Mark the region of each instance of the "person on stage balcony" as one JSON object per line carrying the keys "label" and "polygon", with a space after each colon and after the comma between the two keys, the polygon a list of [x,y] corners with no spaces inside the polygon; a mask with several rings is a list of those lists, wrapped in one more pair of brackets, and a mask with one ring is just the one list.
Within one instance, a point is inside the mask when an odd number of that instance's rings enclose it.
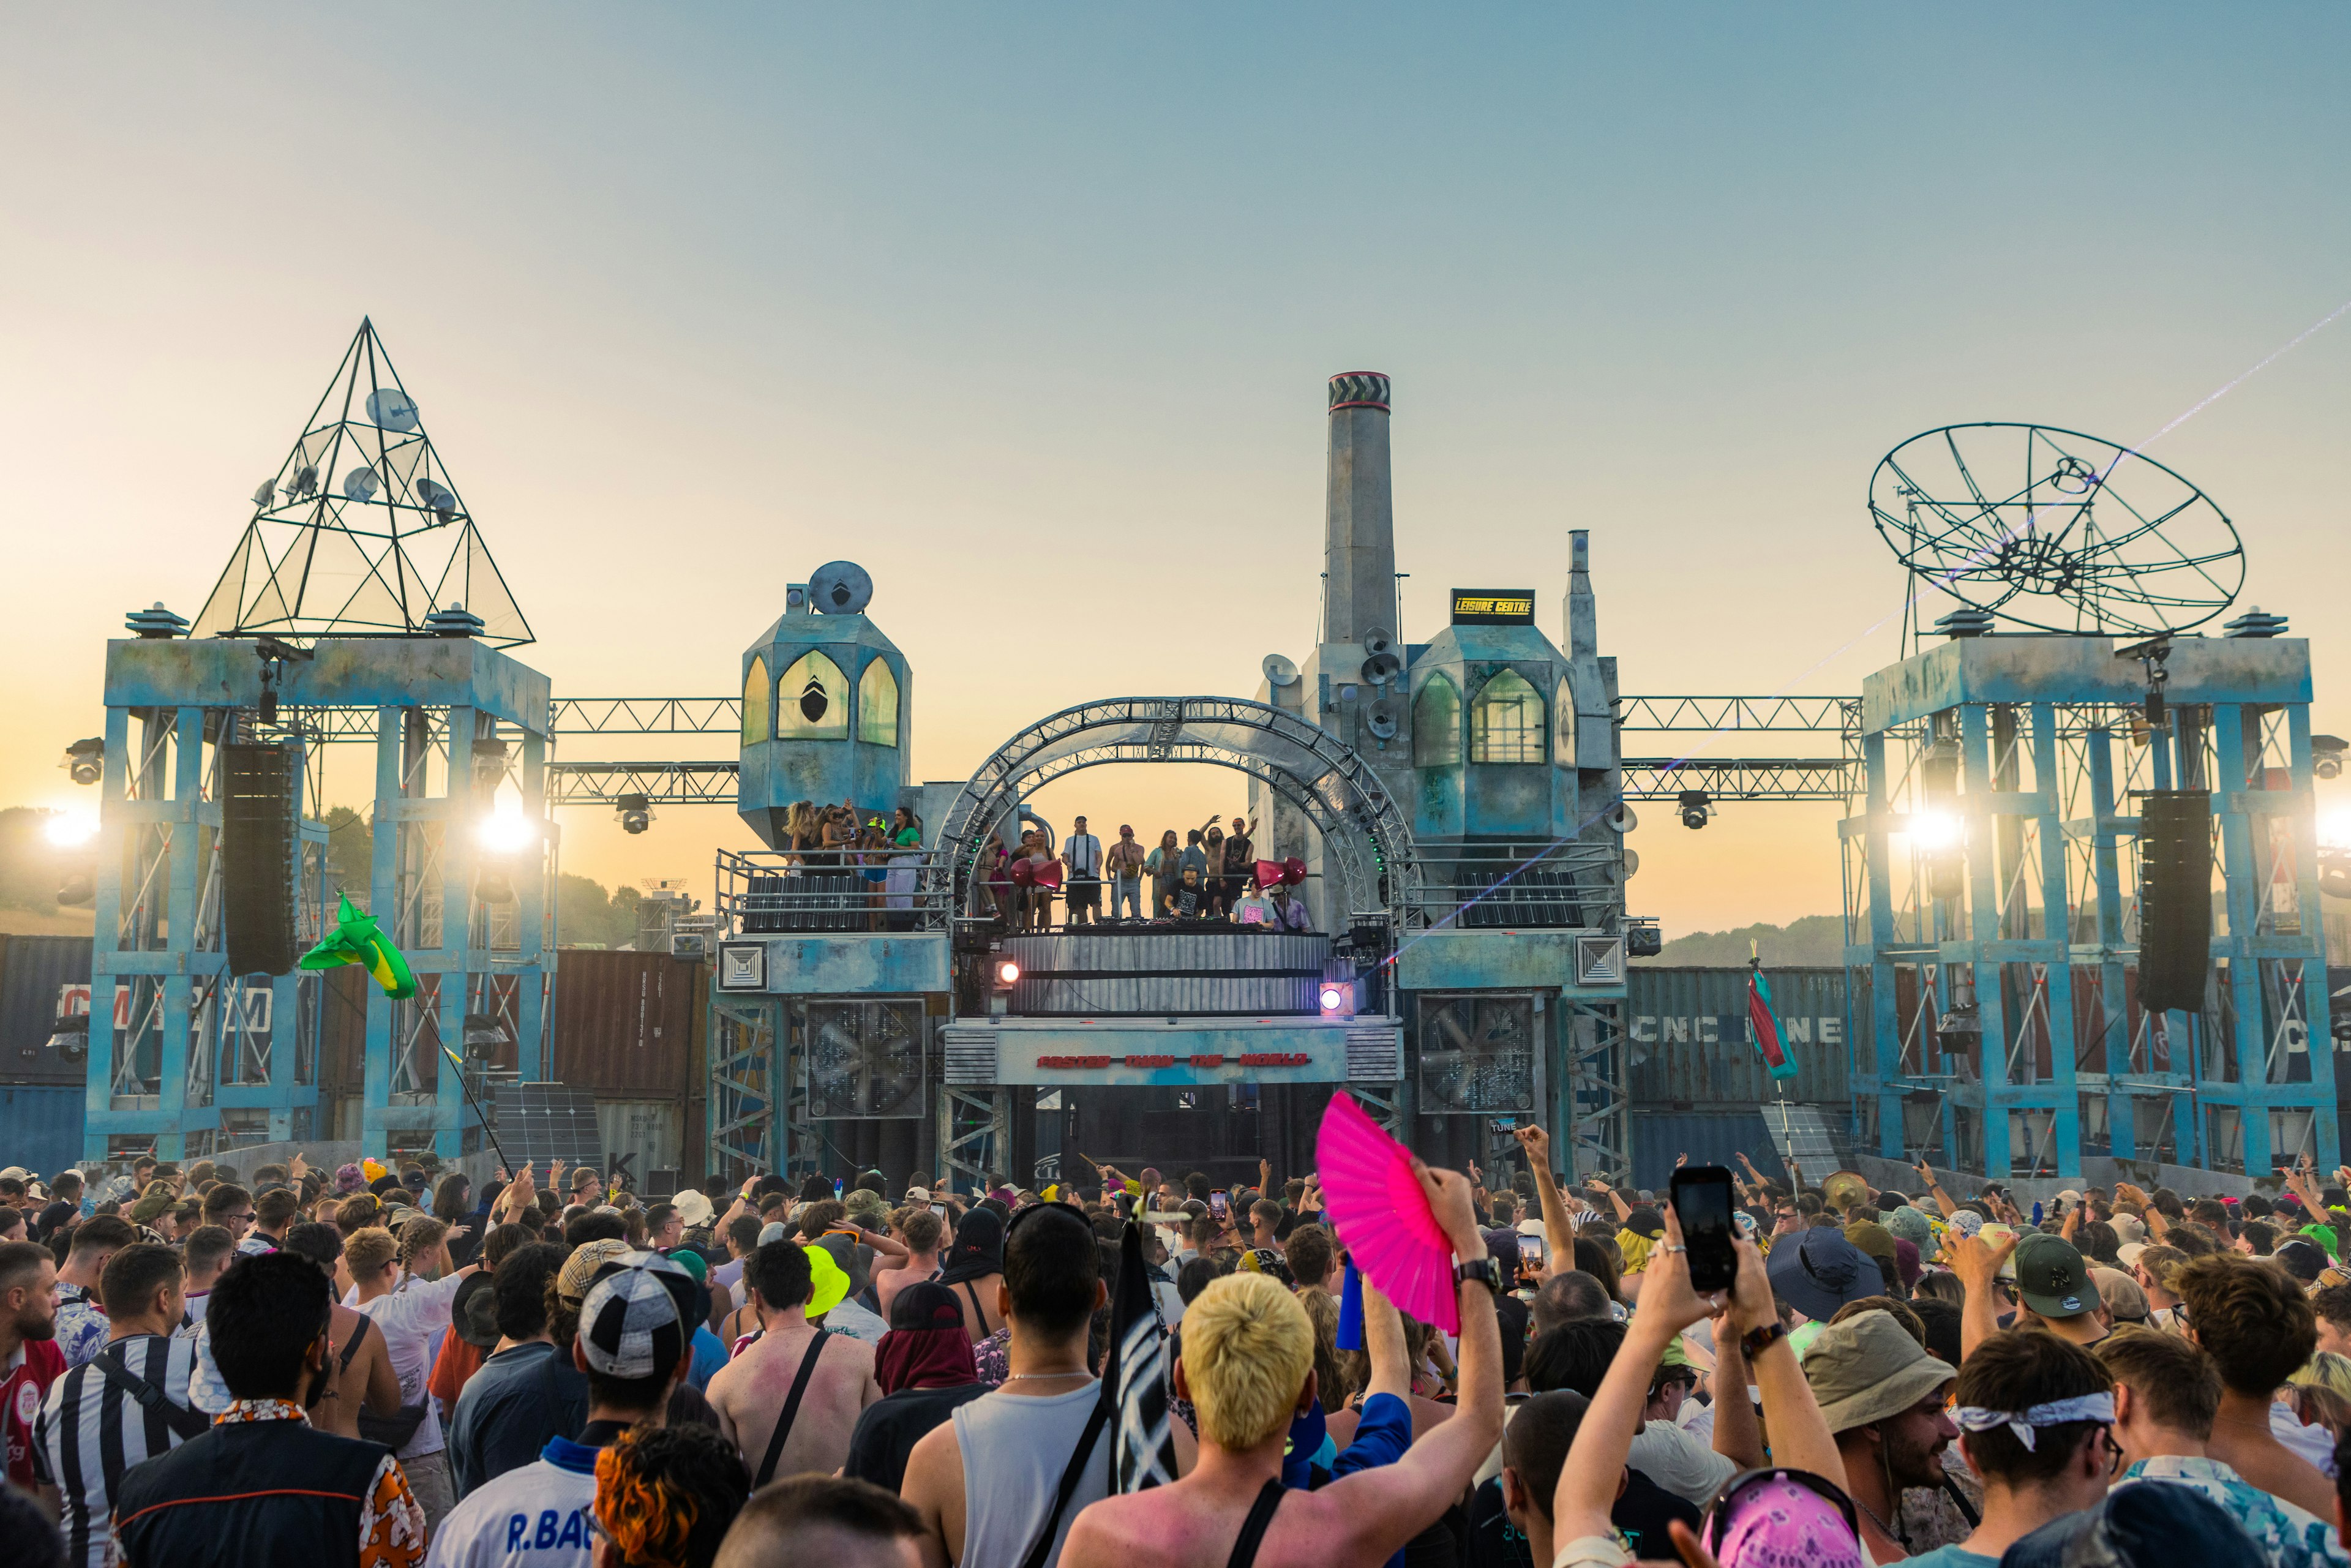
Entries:
{"label": "person on stage balcony", "polygon": [[1033,831],[1022,834],[1022,854],[1017,858],[1015,879],[1026,894],[1023,930],[1050,930],[1054,883],[1061,880],[1061,863],[1051,854],[1050,841],[1044,833]]}
{"label": "person on stage balcony", "polygon": [[1294,897],[1286,884],[1277,882],[1268,891],[1273,924],[1277,928],[1287,931],[1302,932],[1311,929],[1311,919],[1303,901]]}
{"label": "person on stage balcony", "polygon": [[1168,902],[1179,882],[1182,853],[1176,831],[1171,829],[1164,831],[1159,846],[1151,851],[1144,865],[1151,879],[1150,915],[1155,919],[1165,917]]}
{"label": "person on stage balcony", "polygon": [[1099,838],[1087,831],[1087,819],[1081,815],[1074,818],[1072,831],[1063,843],[1061,854],[1068,878],[1066,897],[1068,923],[1072,926],[1098,922],[1102,867],[1102,848]]}
{"label": "person on stage balcony", "polygon": [[1219,907],[1230,909],[1238,900],[1254,870],[1252,834],[1255,824],[1253,821],[1247,822],[1238,815],[1230,819],[1230,831],[1224,837],[1220,876],[1217,893]]}
{"label": "person on stage balcony", "polygon": [[980,861],[979,879],[993,913],[1006,929],[1011,929],[1017,923],[1015,901],[1018,893],[1011,875],[1011,857],[1000,841],[990,839]]}
{"label": "person on stage balcony", "polygon": [[1212,816],[1200,832],[1196,834],[1203,854],[1201,885],[1205,896],[1203,913],[1222,913],[1229,902],[1221,897],[1222,881],[1224,832],[1218,818]]}
{"label": "person on stage balcony", "polygon": [[1124,919],[1139,920],[1144,917],[1140,900],[1141,879],[1144,867],[1144,852],[1131,825],[1121,825],[1118,841],[1110,847],[1107,856],[1107,873],[1112,888],[1111,919],[1114,924]]}
{"label": "person on stage balcony", "polygon": [[1180,882],[1169,896],[1162,912],[1170,918],[1188,922],[1207,918],[1208,897],[1198,871],[1187,865],[1183,870]]}

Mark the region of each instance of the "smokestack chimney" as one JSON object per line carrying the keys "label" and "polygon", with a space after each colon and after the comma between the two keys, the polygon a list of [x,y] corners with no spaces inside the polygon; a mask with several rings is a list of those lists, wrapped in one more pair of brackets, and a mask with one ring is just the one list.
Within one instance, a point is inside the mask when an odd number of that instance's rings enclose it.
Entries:
{"label": "smokestack chimney", "polygon": [[1389,438],[1389,378],[1380,372],[1353,371],[1330,378],[1325,582],[1326,613],[1323,642],[1353,644],[1374,627],[1393,636],[1396,631],[1395,557]]}
{"label": "smokestack chimney", "polygon": [[1566,604],[1567,617],[1567,650],[1571,656],[1597,653],[1596,608],[1588,573],[1588,531],[1579,529],[1571,531],[1571,575]]}

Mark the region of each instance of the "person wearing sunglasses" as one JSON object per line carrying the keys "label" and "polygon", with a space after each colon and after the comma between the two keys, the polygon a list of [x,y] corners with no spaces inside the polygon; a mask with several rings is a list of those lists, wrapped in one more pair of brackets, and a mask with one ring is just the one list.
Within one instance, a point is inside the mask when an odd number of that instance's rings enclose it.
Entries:
{"label": "person wearing sunglasses", "polygon": [[[1729,1301],[1700,1296],[1692,1290],[1678,1219],[1667,1209],[1663,1244],[1652,1252],[1638,1306],[1623,1344],[1585,1412],[1558,1479],[1551,1515],[1557,1542],[1552,1568],[1625,1568],[1635,1560],[1611,1524],[1611,1513],[1656,1364],[1684,1330],[1704,1318],[1717,1317],[1718,1375],[1728,1387],[1743,1381],[1759,1386],[1777,1466],[1732,1477],[1706,1523],[1706,1544],[1724,1568],[1765,1562],[1803,1562],[1814,1568],[1860,1568],[1864,1562],[1844,1488],[1844,1464],[1778,1316],[1761,1253],[1745,1239],[1734,1243],[1739,1266]],[[1677,1521],[1673,1538],[1687,1552],[1700,1550]]]}

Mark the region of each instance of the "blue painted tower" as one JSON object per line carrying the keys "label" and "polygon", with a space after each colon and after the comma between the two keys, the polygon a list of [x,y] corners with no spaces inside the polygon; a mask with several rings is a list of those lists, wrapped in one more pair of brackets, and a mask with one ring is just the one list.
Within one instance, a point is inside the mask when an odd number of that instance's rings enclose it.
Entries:
{"label": "blue painted tower", "polygon": [[902,653],[863,612],[872,590],[865,572],[848,562],[834,562],[818,570],[810,583],[789,588],[786,611],[745,653],[742,659],[743,722],[738,779],[738,812],[770,848],[789,848],[788,818],[794,803],[837,804],[847,800],[866,810],[894,806],[909,779],[912,674]]}

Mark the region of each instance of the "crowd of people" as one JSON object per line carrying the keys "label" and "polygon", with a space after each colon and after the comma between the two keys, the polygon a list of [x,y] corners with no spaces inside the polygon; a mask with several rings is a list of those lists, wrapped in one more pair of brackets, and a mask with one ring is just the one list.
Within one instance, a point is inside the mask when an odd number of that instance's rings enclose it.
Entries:
{"label": "crowd of people", "polygon": [[1094,1166],[1071,1187],[893,1186],[878,1171],[712,1183],[651,1203],[559,1163],[484,1184],[416,1166],[139,1163],[123,1177],[0,1171],[0,1396],[6,1560],[30,1565],[255,1563],[674,1568],[780,1563],[1107,1568],[1374,1564],[1593,1568],[1647,1559],[1728,1568],[1855,1568],[1907,1558],[1934,1568],[2154,1563],[2342,1565],[2351,1403],[2351,1173],[2295,1172],[2276,1199],[2085,1186],[2022,1207],[1997,1183],[1958,1199],[1923,1166],[1910,1193],[1741,1167],[1729,1287],[1700,1293],[1672,1204],[1623,1185],[1568,1182],[1530,1127],[1509,1181],[1415,1166],[1428,1221],[1454,1258],[1455,1328],[1405,1316],[1359,1269],[1312,1173],[1220,1190],[1205,1175]]}
{"label": "crowd of people", "polygon": [[[1302,862],[1259,861],[1254,821],[1234,816],[1228,828],[1215,816],[1186,834],[1182,844],[1175,829],[1163,830],[1157,843],[1146,850],[1131,825],[1122,824],[1107,847],[1081,815],[1057,849],[1050,834],[1036,828],[1023,831],[1016,848],[991,842],[980,861],[979,881],[1006,930],[1037,931],[1053,928],[1057,896],[1068,928],[1102,925],[1224,924],[1299,931],[1310,929],[1310,913],[1292,891],[1304,873]],[[1111,901],[1107,915],[1102,907],[1105,889]]]}

